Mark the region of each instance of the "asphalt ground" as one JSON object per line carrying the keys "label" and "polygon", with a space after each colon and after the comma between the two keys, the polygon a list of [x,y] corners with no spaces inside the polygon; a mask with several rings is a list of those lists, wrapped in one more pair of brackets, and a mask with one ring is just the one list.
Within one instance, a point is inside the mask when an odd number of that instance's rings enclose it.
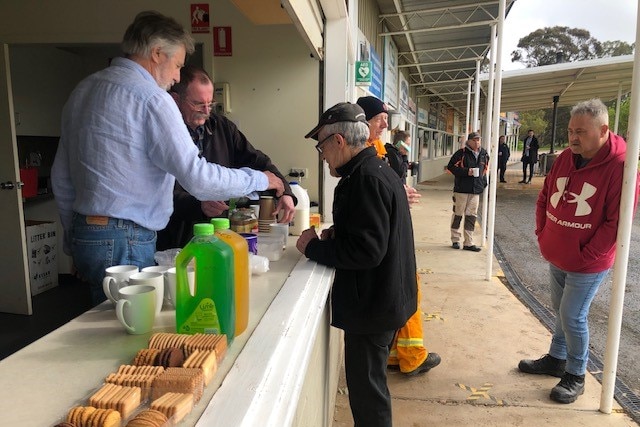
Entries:
{"label": "asphalt ground", "polygon": [[[535,176],[532,185],[518,184],[522,177],[521,163],[515,163],[507,170],[506,183],[498,183],[496,202],[495,234],[496,252],[501,263],[506,263],[503,268],[512,272],[516,277],[511,286],[521,286],[533,296],[537,303],[552,313],[549,290],[548,263],[541,257],[534,232],[535,224],[535,202],[545,177]],[[631,239],[618,363],[618,378],[636,396],[628,396],[634,401],[640,393],[640,297],[640,239],[640,214],[636,212],[633,223]],[[591,359],[598,359],[603,363],[607,336],[609,308],[613,276],[611,270],[592,303],[589,318]],[[597,376],[597,368],[590,364],[590,371]],[[540,355],[532,354],[535,359]]]}

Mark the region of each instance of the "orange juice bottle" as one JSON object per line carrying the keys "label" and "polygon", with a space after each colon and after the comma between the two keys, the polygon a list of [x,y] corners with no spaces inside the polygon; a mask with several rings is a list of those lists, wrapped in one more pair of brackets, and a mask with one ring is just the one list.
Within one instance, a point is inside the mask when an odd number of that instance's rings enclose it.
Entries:
{"label": "orange juice bottle", "polygon": [[236,336],[244,332],[248,324],[249,310],[249,287],[250,275],[248,249],[247,241],[241,235],[230,229],[230,223],[228,218],[213,218],[210,222],[214,225],[215,235],[226,243],[232,248],[234,256],[235,299],[235,311],[236,315],[235,328],[235,334]]}

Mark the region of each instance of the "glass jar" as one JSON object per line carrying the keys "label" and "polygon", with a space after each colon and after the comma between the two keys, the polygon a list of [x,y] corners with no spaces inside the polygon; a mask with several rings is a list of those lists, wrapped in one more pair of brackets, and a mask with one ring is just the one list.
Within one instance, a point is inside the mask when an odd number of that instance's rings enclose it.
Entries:
{"label": "glass jar", "polygon": [[229,219],[230,221],[230,229],[238,233],[258,233],[258,222],[257,218],[253,209],[249,208],[238,208],[231,211]]}

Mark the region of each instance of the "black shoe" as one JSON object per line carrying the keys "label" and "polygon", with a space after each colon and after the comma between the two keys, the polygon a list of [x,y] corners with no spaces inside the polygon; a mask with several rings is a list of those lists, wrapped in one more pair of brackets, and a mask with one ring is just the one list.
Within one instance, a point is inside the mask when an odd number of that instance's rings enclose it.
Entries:
{"label": "black shoe", "polygon": [[406,376],[413,376],[427,372],[433,368],[439,365],[441,361],[441,357],[436,353],[428,353],[428,355],[424,362],[417,368],[415,370],[405,373]]}
{"label": "black shoe", "polygon": [[463,250],[473,251],[474,252],[478,252],[482,249],[474,245],[470,245],[472,246],[463,246]]}
{"label": "black shoe", "polygon": [[452,244],[452,248],[455,249],[460,249],[460,245],[459,242],[455,242]]}
{"label": "black shoe", "polygon": [[523,179],[524,180],[519,181],[519,183],[525,183],[527,182]]}
{"label": "black shoe", "polygon": [[584,375],[580,376],[574,375],[569,373],[565,373],[558,384],[553,388],[550,394],[551,400],[561,403],[567,404],[576,401],[578,397],[584,393],[584,385],[585,379]]}
{"label": "black shoe", "polygon": [[533,374],[549,375],[561,378],[565,373],[565,367],[566,361],[551,356],[547,354],[536,360],[526,359],[520,361],[518,367],[521,372]]}
{"label": "black shoe", "polygon": [[507,181],[505,180],[500,180],[501,183],[507,183]]}

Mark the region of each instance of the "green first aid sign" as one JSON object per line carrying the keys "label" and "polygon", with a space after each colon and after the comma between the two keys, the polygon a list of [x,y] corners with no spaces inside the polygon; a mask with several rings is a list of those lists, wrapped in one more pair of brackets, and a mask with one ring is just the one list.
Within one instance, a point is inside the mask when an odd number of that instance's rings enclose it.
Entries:
{"label": "green first aid sign", "polygon": [[356,61],[355,70],[355,84],[357,85],[366,86],[371,85],[372,81],[372,66],[371,61]]}

